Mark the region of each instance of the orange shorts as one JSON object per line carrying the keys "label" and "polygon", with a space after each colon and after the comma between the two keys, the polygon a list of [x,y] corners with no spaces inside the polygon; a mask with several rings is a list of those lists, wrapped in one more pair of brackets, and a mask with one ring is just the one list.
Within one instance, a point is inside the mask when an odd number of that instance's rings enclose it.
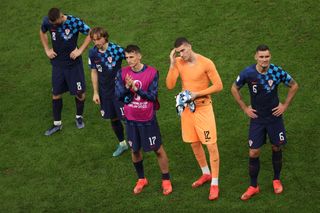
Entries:
{"label": "orange shorts", "polygon": [[191,143],[200,141],[204,144],[212,144],[217,142],[217,138],[215,118],[213,111],[213,108],[211,104],[207,105],[197,106],[196,111],[192,113],[187,106],[183,112],[182,111],[181,117],[182,137],[184,142]]}

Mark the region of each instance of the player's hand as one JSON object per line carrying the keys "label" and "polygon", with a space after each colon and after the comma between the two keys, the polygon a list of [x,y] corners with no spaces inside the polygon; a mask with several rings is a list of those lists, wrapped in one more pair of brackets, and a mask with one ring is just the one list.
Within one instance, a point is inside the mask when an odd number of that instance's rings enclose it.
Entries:
{"label": "player's hand", "polygon": [[272,114],[277,117],[281,116],[286,110],[288,106],[285,104],[279,103],[279,105],[271,110],[274,112]]}
{"label": "player's hand", "polygon": [[50,49],[46,49],[45,51],[48,58],[52,59],[56,57],[57,56],[57,52],[56,54],[52,48]]}
{"label": "player's hand", "polygon": [[73,50],[70,54],[70,58],[74,60],[83,53],[77,48]]}
{"label": "player's hand", "polygon": [[194,92],[190,92],[192,102],[193,101],[198,97],[198,94]]}
{"label": "player's hand", "polygon": [[175,63],[176,59],[175,60],[176,56],[176,49],[175,48],[171,50],[170,55],[170,63],[172,67]]}
{"label": "player's hand", "polygon": [[247,115],[248,117],[249,115],[249,117],[254,119],[258,117],[256,113],[256,110],[254,109],[250,106],[249,106],[245,108],[244,111]]}
{"label": "player's hand", "polygon": [[93,102],[96,104],[100,104],[100,98],[98,94],[94,94],[93,97]]}
{"label": "player's hand", "polygon": [[133,85],[133,81],[132,76],[131,76],[127,74],[125,78],[125,85],[127,89],[131,88]]}

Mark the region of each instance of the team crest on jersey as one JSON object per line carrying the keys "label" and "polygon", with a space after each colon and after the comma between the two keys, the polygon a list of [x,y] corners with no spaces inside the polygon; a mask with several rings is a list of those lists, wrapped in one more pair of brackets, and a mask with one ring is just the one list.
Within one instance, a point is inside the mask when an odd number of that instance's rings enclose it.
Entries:
{"label": "team crest on jersey", "polygon": [[273,83],[273,80],[269,79],[271,80],[268,80],[268,83],[269,87],[272,87]]}
{"label": "team crest on jersey", "polygon": [[112,63],[112,57],[111,56],[107,58],[108,62],[111,63]]}
{"label": "team crest on jersey", "polygon": [[65,34],[68,36],[70,32],[70,29],[65,29]]}
{"label": "team crest on jersey", "polygon": [[64,39],[64,40],[68,40],[72,38],[73,34],[72,34],[70,29],[66,28],[68,29],[64,29],[64,31],[62,31],[60,30],[61,33]]}

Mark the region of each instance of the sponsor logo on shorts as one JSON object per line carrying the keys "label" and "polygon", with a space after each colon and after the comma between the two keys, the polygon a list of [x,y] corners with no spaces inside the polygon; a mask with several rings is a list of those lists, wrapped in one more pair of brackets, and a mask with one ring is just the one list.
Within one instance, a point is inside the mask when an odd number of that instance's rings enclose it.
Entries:
{"label": "sponsor logo on shorts", "polygon": [[103,118],[105,114],[104,110],[100,110],[101,115]]}
{"label": "sponsor logo on shorts", "polygon": [[254,141],[250,140],[248,141],[250,148],[252,146],[253,142]]}
{"label": "sponsor logo on shorts", "polygon": [[128,143],[131,148],[132,146],[132,141],[129,140]]}

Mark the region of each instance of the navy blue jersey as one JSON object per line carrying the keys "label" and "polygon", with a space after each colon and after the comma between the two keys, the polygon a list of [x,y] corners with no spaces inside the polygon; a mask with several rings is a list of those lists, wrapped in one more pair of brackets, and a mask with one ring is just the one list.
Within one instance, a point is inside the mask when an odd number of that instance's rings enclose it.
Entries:
{"label": "navy blue jersey", "polygon": [[118,45],[109,41],[107,50],[103,53],[99,52],[97,47],[90,49],[89,54],[89,68],[97,70],[98,75],[99,91],[99,95],[105,98],[109,99],[114,98],[115,88],[115,80],[117,73],[117,71],[121,69],[122,60],[125,58],[124,49]]}
{"label": "navy blue jersey", "polygon": [[50,32],[53,50],[57,53],[57,56],[51,60],[52,65],[63,66],[67,66],[82,62],[81,55],[74,60],[70,58],[70,53],[77,47],[77,43],[79,32],[87,36],[90,30],[89,26],[84,23],[81,19],[68,15],[66,21],[60,25],[55,25],[49,22],[49,18],[46,16],[43,20],[41,27],[41,31],[45,34],[48,30]]}
{"label": "navy blue jersey", "polygon": [[244,69],[237,78],[235,83],[239,89],[247,82],[250,93],[251,101],[252,108],[257,111],[258,118],[252,120],[252,121],[263,122],[271,122],[282,117],[277,117],[272,115],[272,109],[278,106],[279,102],[277,87],[281,82],[288,86],[292,78],[289,74],[280,67],[273,64],[271,64],[267,72],[263,74],[258,72],[256,69],[256,63]]}

